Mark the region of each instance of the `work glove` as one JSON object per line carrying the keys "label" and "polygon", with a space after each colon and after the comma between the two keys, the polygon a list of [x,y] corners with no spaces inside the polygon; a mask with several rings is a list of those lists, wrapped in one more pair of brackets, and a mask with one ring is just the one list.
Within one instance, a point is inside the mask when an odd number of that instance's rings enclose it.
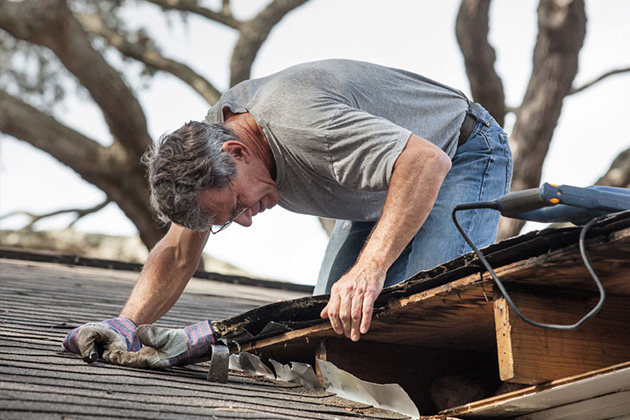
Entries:
{"label": "work glove", "polygon": [[158,368],[167,368],[171,366],[181,366],[209,360],[211,356],[210,348],[216,341],[216,337],[210,321],[206,320],[197,324],[188,326],[182,329],[170,329],[158,327],[149,324],[138,326],[136,333],[138,338],[144,347],[136,353],[130,353],[123,351],[113,351],[109,353],[107,361],[116,364],[135,367]]}
{"label": "work glove", "polygon": [[62,349],[65,351],[79,354],[87,361],[92,362],[96,361],[97,351],[103,352],[103,359],[107,360],[107,356],[111,351],[128,352],[135,352],[141,349],[141,344],[136,335],[136,326],[134,322],[127,318],[119,317],[103,321],[99,323],[88,323],[76,328],[67,334],[62,343]]}

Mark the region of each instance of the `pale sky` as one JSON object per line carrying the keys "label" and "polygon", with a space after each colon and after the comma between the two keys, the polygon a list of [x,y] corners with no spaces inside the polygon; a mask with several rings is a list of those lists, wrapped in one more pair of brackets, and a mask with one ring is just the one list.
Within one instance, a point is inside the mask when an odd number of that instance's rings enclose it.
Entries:
{"label": "pale sky", "polygon": [[[329,58],[357,59],[405,69],[430,77],[469,93],[469,87],[454,33],[454,26],[459,0],[312,0],[286,17],[273,31],[259,53],[252,70],[252,77],[261,77],[297,63]],[[543,172],[543,181],[583,186],[591,185],[605,172],[616,155],[630,146],[630,136],[625,128],[629,113],[630,73],[611,78],[584,92],[567,98]],[[277,207],[255,218],[252,228],[243,228],[235,225],[209,240],[206,252],[262,277],[314,284],[327,240],[316,218],[289,213]],[[66,208],[90,207],[104,200],[104,194],[84,181],[71,170],[26,143],[2,135],[0,143],[0,215],[19,209],[40,213]],[[185,61],[222,89],[227,88],[229,56],[236,38],[234,33],[191,16],[186,27],[176,17],[166,24],[152,6],[148,8],[132,16],[137,23],[150,22],[149,32],[162,41],[164,54]],[[508,105],[517,106],[524,93],[531,68],[531,57],[536,35],[536,0],[493,0],[491,12],[491,42],[497,53],[497,69],[504,82]],[[587,0],[588,23],[586,40],[580,56],[579,85],[609,70],[630,65],[630,2],[623,0]],[[154,78],[149,89],[139,91],[138,95],[147,115],[150,133],[154,139],[192,119],[201,120],[209,107],[189,87],[171,77],[161,75]],[[108,131],[100,113],[83,95],[80,102],[74,99],[56,107],[55,117],[105,144],[110,141]],[[81,220],[74,228],[84,231],[132,236],[136,230],[114,203],[104,210]],[[251,16],[264,1],[234,0],[236,17]],[[39,229],[64,228],[69,220],[63,215],[38,224]],[[15,217],[0,222],[1,229],[20,228],[25,220]],[[506,129],[509,133],[513,119],[508,118]],[[132,76],[131,85],[138,86],[137,78]]]}

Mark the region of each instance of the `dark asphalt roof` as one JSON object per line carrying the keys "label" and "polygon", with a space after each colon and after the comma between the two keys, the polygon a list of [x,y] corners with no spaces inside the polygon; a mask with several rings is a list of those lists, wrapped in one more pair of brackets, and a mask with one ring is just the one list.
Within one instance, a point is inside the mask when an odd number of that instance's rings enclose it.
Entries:
{"label": "dark asphalt roof", "polygon": [[[88,366],[77,356],[61,352],[60,344],[67,332],[79,325],[116,316],[126,300],[138,274],[132,272],[27,261],[0,259],[0,418],[5,419],[158,418],[274,419],[279,418],[301,419],[402,418],[398,414],[341,399],[323,391],[314,391],[292,384],[265,379],[238,372],[230,372],[228,384],[206,382],[207,367],[200,365],[187,368],[175,368],[162,371],[118,367],[99,362]],[[193,279],[177,305],[156,324],[168,327],[179,327],[205,319],[224,319],[267,303],[304,296],[303,292]]]}

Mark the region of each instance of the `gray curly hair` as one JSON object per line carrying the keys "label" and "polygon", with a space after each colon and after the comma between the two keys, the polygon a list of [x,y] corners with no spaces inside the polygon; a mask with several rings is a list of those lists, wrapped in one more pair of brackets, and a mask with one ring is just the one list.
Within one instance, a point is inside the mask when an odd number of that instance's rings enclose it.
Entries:
{"label": "gray curly hair", "polygon": [[212,226],[210,219],[213,215],[204,214],[197,197],[201,191],[208,188],[222,188],[230,182],[228,176],[235,177],[236,170],[234,160],[230,154],[222,150],[223,142],[230,140],[238,140],[237,135],[222,125],[208,124],[201,122],[191,121],[171,133],[161,136],[157,145],[152,146],[143,156],[142,161],[148,171],[148,178],[151,190],[151,203],[162,223],[173,222],[196,231],[205,231]]}

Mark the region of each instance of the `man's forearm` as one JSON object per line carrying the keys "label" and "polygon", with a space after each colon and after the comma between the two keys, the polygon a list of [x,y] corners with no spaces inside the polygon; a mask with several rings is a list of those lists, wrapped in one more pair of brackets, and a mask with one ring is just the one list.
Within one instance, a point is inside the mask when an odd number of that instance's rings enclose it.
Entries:
{"label": "man's forearm", "polygon": [[133,320],[137,325],[153,323],[167,312],[179,298],[198,265],[202,250],[208,237],[208,233],[196,233],[180,227],[174,226],[169,231],[165,237],[159,242],[151,252],[136,284],[120,316]]}
{"label": "man's forearm", "polygon": [[343,334],[355,341],[359,340],[361,334],[366,334],[370,326],[374,303],[382,289],[388,270],[423,224],[428,216],[435,202],[442,183],[451,165],[449,157],[435,146],[413,134],[395,164],[382,215],[367,241],[354,266],[332,286],[330,300],[321,313],[322,317],[329,318],[332,326],[336,333]]}
{"label": "man's forearm", "polygon": [[120,315],[134,321],[137,325],[153,323],[167,312],[174,304],[181,295],[192,274],[189,270],[174,269],[176,265],[170,253],[164,252],[149,258],[127,302]]}
{"label": "man's forearm", "polygon": [[[382,215],[369,238],[357,261],[360,264],[374,265],[385,271],[393,264],[403,250],[423,225],[434,205],[442,183],[451,166],[449,157],[434,146],[420,143],[420,139],[414,140],[413,136],[405,151],[410,153],[402,153],[393,172],[387,197]],[[413,147],[420,149],[415,153],[409,149]]]}

